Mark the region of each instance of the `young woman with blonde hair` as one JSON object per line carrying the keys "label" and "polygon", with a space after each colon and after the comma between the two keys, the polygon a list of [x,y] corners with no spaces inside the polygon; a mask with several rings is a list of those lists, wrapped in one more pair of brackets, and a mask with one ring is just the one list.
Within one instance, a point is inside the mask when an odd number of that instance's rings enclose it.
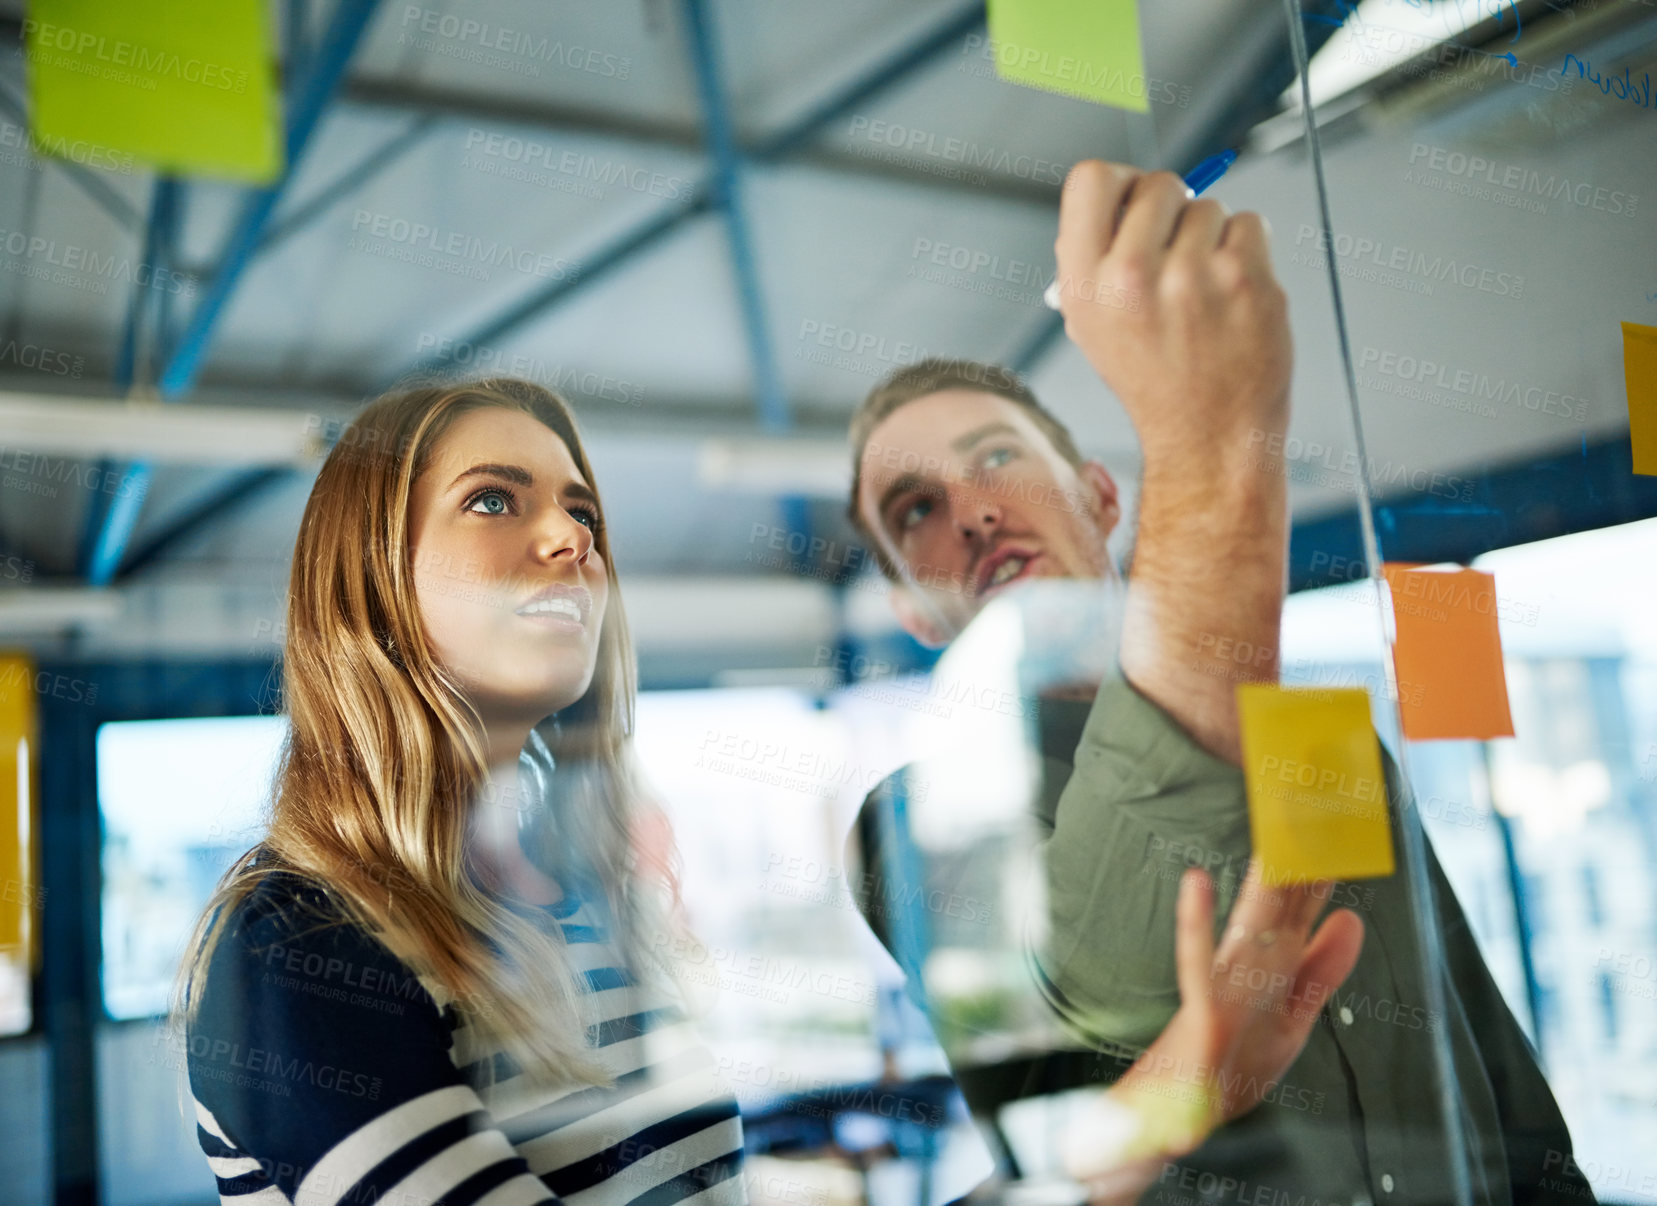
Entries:
{"label": "young woman with blonde hair", "polygon": [[540,386],[506,379],[405,390],[370,404],[345,431],[322,467],[301,520],[290,584],[282,690],[290,726],[266,837],[228,872],[197,925],[178,995],[200,1140],[226,1202],[522,1205],[553,1200],[662,1206],[694,1198],[707,1206],[743,1201],[740,1117],[707,1052],[687,1026],[664,961],[674,886],[664,820],[642,803],[629,766],[635,672],[596,484],[568,406]]}

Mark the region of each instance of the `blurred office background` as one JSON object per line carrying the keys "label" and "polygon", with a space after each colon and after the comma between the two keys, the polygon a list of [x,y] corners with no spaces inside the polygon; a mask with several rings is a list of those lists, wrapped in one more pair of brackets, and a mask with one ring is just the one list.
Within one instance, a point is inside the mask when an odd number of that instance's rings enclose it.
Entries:
{"label": "blurred office background", "polygon": [[[213,1182],[178,1105],[178,1054],[157,1022],[185,930],[221,870],[254,839],[281,733],[277,701],[286,561],[320,454],[363,401],[411,374],[477,370],[529,376],[567,395],[588,434],[640,657],[639,750],[682,843],[711,1039],[747,1113],[755,1201],[940,1203],[962,1195],[996,1163],[1032,1176],[1052,1171],[1052,1106],[1011,1107],[990,1135],[966,1121],[933,1032],[849,902],[841,845],[863,795],[900,764],[972,745],[977,770],[934,781],[962,804],[946,883],[971,886],[958,916],[931,917],[935,956],[956,953],[943,1027],[1002,1016],[982,940],[1016,910],[995,801],[1023,764],[1018,734],[939,700],[934,655],[895,628],[878,574],[844,517],[847,415],[877,379],[926,355],[963,355],[1015,366],[1133,495],[1137,450],[1121,412],[1042,304],[1064,171],[1084,156],[1183,170],[1224,147],[1242,155],[1213,196],[1267,214],[1295,325],[1294,536],[1284,658],[1289,681],[1384,687],[1384,630],[1365,577],[1356,497],[1366,485],[1387,560],[1469,564],[1495,572],[1516,738],[1412,745],[1408,755],[1422,814],[1511,1007],[1534,1040],[1602,1201],[1657,1202],[1657,484],[1633,474],[1617,322],[1657,323],[1657,113],[1564,69],[1567,54],[1605,74],[1657,68],[1657,7],[1634,0],[1306,0],[1298,27],[1263,0],[1158,0],[1141,6],[1149,113],[1129,113],[1001,82],[981,0],[419,0],[271,0],[292,163],[273,191],[30,150],[24,6],[0,2],[0,669],[17,764],[0,981],[0,1202],[144,1205],[213,1201]],[[1306,134],[1320,137],[1334,238],[1324,229]],[[949,680],[992,681],[1001,669],[964,649]],[[1307,112],[1295,64],[1297,36],[1312,61]],[[1355,365],[1359,419],[1349,409],[1342,340]],[[1344,311],[1335,309],[1328,258],[1341,270]]]}

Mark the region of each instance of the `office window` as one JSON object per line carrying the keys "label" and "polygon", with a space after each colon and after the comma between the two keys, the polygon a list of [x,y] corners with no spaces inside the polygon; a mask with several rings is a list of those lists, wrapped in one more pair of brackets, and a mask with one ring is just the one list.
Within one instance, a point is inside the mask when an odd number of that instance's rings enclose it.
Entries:
{"label": "office window", "polygon": [[1572,1132],[1580,1162],[1605,1199],[1629,1198],[1631,1188],[1610,1172],[1640,1166],[1657,1124],[1657,1107],[1648,1088],[1657,1076],[1657,904],[1650,889],[1653,852],[1657,850],[1657,784],[1641,776],[1641,760],[1657,738],[1657,617],[1650,603],[1657,585],[1657,522],[1646,521],[1493,552],[1474,564],[1497,574],[1499,596],[1515,601],[1501,627],[1517,737],[1489,745],[1496,808],[1510,820],[1517,859],[1536,890],[1528,902],[1533,963],[1546,1007],[1537,1034],[1543,1062]]}
{"label": "office window", "polygon": [[31,999],[31,977],[23,959],[11,951],[0,951],[0,1036],[18,1035],[28,1032],[32,1020]]}
{"label": "office window", "polygon": [[[1534,1042],[1573,1135],[1578,1162],[1607,1199],[1629,1196],[1616,1171],[1636,1167],[1657,1122],[1649,1087],[1657,1073],[1657,905],[1650,888],[1652,860],[1657,848],[1657,609],[1657,521],[1646,521],[1493,552],[1472,563],[1496,576],[1507,683],[1517,736],[1490,742],[1413,742],[1406,752],[1422,820],[1506,1001]],[[1366,582],[1293,596],[1284,614],[1285,681],[1385,689],[1379,641],[1352,617],[1375,603]]]}
{"label": "office window", "polygon": [[[650,785],[674,821],[698,948],[684,950],[689,980],[717,1004],[706,1022],[713,1031],[771,1058],[787,1044],[790,1070],[808,1063],[822,1076],[877,1075],[881,1064],[873,1033],[878,989],[840,871],[839,837],[845,814],[884,773],[877,761],[853,756],[851,732],[841,711],[821,707],[804,691],[643,692],[640,699],[638,748]],[[114,722],[99,730],[97,780],[103,827],[103,981],[106,1010],[118,1020],[162,1013],[187,933],[225,868],[258,839],[285,728],[280,717]]]}
{"label": "office window", "polygon": [[1614,983],[1610,976],[1602,972],[1598,978],[1599,993],[1604,1025],[1604,1035],[1607,1041],[1614,1043],[1617,1035],[1617,1012],[1616,991]]}
{"label": "office window", "polygon": [[223,871],[257,840],[286,726],[280,717],[246,717],[108,723],[99,728],[96,744],[98,797],[102,824],[102,978],[105,1010],[115,1020],[154,1016],[166,1010],[173,977],[191,928]]}
{"label": "office window", "polygon": [[733,1086],[746,1107],[811,1084],[874,1079],[881,1071],[874,1021],[880,993],[841,872],[840,819],[884,773],[854,750],[845,716],[800,690],[773,688],[646,692],[639,699],[636,747],[651,789],[671,817],[683,864],[685,901],[695,941],[682,952],[685,979],[707,1007],[701,1024],[729,1067],[739,1070]]}

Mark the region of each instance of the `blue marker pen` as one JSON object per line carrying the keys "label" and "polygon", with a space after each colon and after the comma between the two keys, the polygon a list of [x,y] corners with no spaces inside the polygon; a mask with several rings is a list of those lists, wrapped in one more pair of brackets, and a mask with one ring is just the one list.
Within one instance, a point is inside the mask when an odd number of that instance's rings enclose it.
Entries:
{"label": "blue marker pen", "polygon": [[1185,182],[1192,191],[1193,198],[1200,195],[1225,175],[1238,157],[1238,152],[1233,149],[1228,149],[1205,159],[1184,177]]}
{"label": "blue marker pen", "polygon": [[[1238,152],[1232,148],[1204,159],[1183,178],[1193,200],[1222,178],[1238,157]],[[1058,281],[1056,280],[1047,287],[1043,299],[1049,308],[1056,311],[1061,309]]]}

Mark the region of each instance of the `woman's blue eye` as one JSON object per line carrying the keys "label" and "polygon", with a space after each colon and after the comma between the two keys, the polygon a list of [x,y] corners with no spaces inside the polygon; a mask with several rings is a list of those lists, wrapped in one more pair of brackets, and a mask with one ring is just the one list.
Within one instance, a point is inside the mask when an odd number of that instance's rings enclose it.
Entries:
{"label": "woman's blue eye", "polygon": [[983,459],[983,468],[998,468],[1004,465],[1014,458],[1016,452],[1010,448],[1001,448],[990,451]]}
{"label": "woman's blue eye", "polygon": [[923,520],[930,512],[933,502],[927,498],[921,498],[914,501],[899,513],[899,527],[903,530],[908,530]]}
{"label": "woman's blue eye", "polygon": [[596,531],[599,526],[599,519],[596,513],[584,507],[579,507],[569,511],[570,515],[585,526],[591,531]]}
{"label": "woman's blue eye", "polygon": [[513,498],[510,492],[498,489],[490,489],[481,492],[473,497],[466,506],[469,511],[476,511],[479,504],[486,503],[493,504],[478,513],[491,514],[502,514],[509,513]]}

